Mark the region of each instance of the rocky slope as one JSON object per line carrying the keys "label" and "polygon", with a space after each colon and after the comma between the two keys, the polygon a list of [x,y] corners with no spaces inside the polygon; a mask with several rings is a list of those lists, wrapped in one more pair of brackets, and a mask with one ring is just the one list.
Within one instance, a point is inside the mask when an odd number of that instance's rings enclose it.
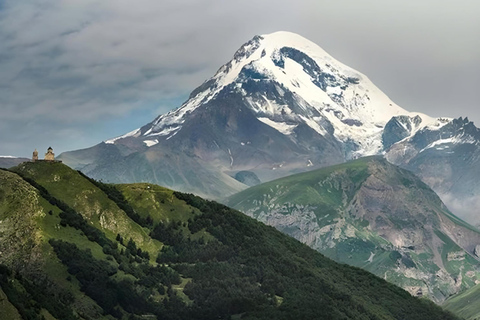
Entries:
{"label": "rocky slope", "polygon": [[457,319],[428,301],[414,298],[401,289],[362,270],[338,264],[295,240],[232,209],[191,195],[178,193],[152,184],[108,185],[91,180],[59,163],[38,162],[22,164],[11,171],[0,170],[0,314],[11,319],[148,319],[312,319]]}
{"label": "rocky slope", "polygon": [[[395,125],[399,118],[393,118],[387,125],[383,135],[384,139],[390,139],[390,143],[396,142],[386,150],[386,158],[391,162],[410,170],[416,174],[436,192],[454,213],[473,225],[480,226],[480,185],[478,181],[480,177],[480,130],[466,118],[461,118],[446,122],[441,128],[434,130],[427,128],[415,130],[414,134],[408,133],[401,126]],[[394,134],[395,130],[398,135]]]}
{"label": "rocky slope", "polygon": [[337,261],[364,268],[404,288],[414,295],[427,296],[439,303],[451,295],[476,285],[478,276],[480,235],[479,231],[452,215],[434,192],[410,172],[399,168],[378,157],[369,157],[322,169],[290,176],[250,188],[229,198],[227,204],[297,239]]}

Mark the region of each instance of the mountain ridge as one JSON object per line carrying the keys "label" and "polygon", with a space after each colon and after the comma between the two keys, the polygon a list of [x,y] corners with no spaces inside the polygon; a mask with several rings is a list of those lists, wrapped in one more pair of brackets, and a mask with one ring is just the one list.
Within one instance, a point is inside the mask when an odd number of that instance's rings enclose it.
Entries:
{"label": "mountain ridge", "polygon": [[440,303],[453,294],[474,286],[477,282],[479,261],[477,247],[480,243],[480,231],[453,215],[430,188],[411,173],[389,163],[378,155],[330,167],[282,178],[249,188],[226,200],[227,204],[294,237],[337,261],[364,268],[401,286],[412,294],[427,296]]}
{"label": "mountain ridge", "polygon": [[20,157],[8,156],[0,156],[0,168],[9,168],[17,165],[21,163],[29,160],[30,159]]}

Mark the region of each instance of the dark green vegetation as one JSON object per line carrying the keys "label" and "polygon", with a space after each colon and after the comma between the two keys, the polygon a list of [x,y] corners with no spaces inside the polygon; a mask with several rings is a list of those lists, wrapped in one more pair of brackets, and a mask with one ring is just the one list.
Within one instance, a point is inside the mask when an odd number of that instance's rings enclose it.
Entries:
{"label": "dark green vegetation", "polygon": [[338,264],[297,241],[236,211],[217,203],[149,184],[107,185],[90,180],[60,163],[24,163],[11,172],[0,170],[0,295],[8,298],[8,314],[13,319],[125,319],[420,319],[456,319],[427,300],[414,298],[401,289],[360,269]]}
{"label": "dark green vegetation", "polygon": [[450,296],[474,286],[480,275],[478,271],[479,263],[475,247],[480,244],[480,232],[451,214],[438,197],[429,187],[410,172],[396,167],[380,157],[369,157],[322,169],[294,175],[252,187],[228,199],[227,204],[294,237],[335,260],[365,269],[407,290],[413,295],[426,296],[439,303]]}

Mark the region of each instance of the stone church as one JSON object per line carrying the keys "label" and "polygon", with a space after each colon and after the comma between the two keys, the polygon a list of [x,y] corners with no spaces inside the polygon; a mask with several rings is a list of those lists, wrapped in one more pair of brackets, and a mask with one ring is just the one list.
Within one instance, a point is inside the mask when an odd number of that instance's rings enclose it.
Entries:
{"label": "stone church", "polygon": [[55,159],[55,155],[52,147],[47,148],[47,152],[45,154],[44,160],[40,160],[38,157],[38,151],[35,149],[33,152],[32,158],[32,162],[41,161],[58,162],[62,162],[60,161],[56,161]]}
{"label": "stone church", "polygon": [[47,150],[47,154],[46,152],[44,159],[46,161],[54,161],[55,159],[55,153],[54,155],[53,150],[50,146]]}

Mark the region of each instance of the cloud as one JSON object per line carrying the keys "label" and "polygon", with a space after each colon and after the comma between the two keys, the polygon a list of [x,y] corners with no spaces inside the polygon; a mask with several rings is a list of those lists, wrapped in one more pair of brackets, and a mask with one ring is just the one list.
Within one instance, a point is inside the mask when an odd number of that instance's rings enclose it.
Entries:
{"label": "cloud", "polygon": [[107,115],[122,115],[138,106],[145,99],[158,99],[178,94],[183,94],[193,86],[191,78],[207,63],[204,58],[193,59],[182,55],[181,47],[190,42],[192,36],[185,32],[165,32],[175,15],[166,14],[170,9],[148,1],[144,7],[141,0],[134,8],[129,1],[102,1],[62,1],[24,2],[20,4],[8,2],[5,10],[0,17],[0,50],[2,54],[0,84],[3,93],[0,98],[4,119],[13,119],[24,115],[38,116],[47,115],[51,119],[78,121],[87,120]]}
{"label": "cloud", "polygon": [[[84,145],[70,143],[72,149],[105,139],[103,129],[92,132],[92,124],[107,125],[116,119],[130,118],[130,124],[125,127],[125,133],[156,112],[165,112],[177,106],[165,102],[184,98],[233,56],[234,51],[254,35],[283,30],[297,32],[319,44],[341,61],[365,73],[398,103],[407,109],[448,116],[468,115],[480,123],[480,114],[475,108],[475,93],[480,81],[480,46],[476,45],[480,30],[480,23],[475,14],[480,6],[476,1],[463,0],[450,4],[431,0],[419,2],[391,1],[386,2],[342,0],[260,1],[247,0],[240,2],[213,0],[195,1],[117,0],[4,0],[0,6],[0,133],[10,144],[0,141],[0,151],[12,153],[22,150],[18,130],[33,121],[48,122],[60,131],[74,127],[85,136]],[[42,131],[39,127],[33,134],[41,142]]]}
{"label": "cloud", "polygon": [[479,218],[480,210],[480,199],[477,197],[468,197],[460,199],[449,194],[440,194],[439,196],[452,213],[459,217],[463,220],[480,229],[480,222]]}

